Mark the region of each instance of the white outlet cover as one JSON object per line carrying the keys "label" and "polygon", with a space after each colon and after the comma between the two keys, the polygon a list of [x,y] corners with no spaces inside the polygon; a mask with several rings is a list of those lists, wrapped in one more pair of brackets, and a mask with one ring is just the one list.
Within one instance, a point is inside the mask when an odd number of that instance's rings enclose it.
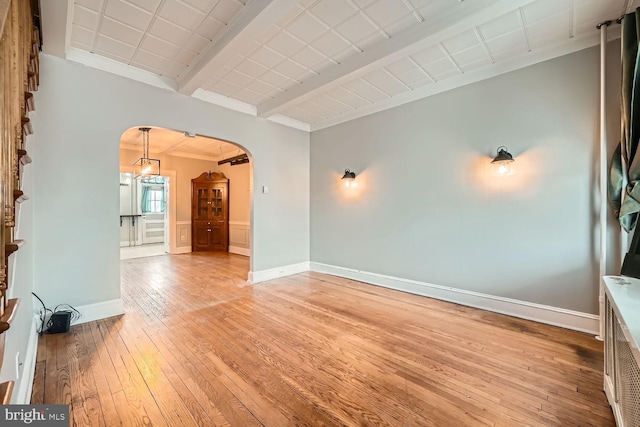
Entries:
{"label": "white outlet cover", "polygon": [[20,352],[17,352],[16,355],[15,364],[16,362],[15,368],[16,366],[16,379],[19,379],[20,375]]}

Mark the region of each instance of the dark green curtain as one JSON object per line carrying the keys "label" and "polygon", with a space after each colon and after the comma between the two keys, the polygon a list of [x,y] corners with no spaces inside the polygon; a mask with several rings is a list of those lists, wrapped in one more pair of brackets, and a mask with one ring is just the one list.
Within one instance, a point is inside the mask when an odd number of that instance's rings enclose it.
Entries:
{"label": "dark green curtain", "polygon": [[[635,227],[640,206],[640,160],[636,154],[640,132],[640,74],[638,45],[640,41],[640,8],[633,13],[627,14],[622,21],[622,56],[621,131],[621,141],[614,153],[611,161],[609,181],[609,198],[614,213],[619,219],[621,225],[626,231],[630,231]],[[625,181],[627,182],[626,187],[622,188]]]}

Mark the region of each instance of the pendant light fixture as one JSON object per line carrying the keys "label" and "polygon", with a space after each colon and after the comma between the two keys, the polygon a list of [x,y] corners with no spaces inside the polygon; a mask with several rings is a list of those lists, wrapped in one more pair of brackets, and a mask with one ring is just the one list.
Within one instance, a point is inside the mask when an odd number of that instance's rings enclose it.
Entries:
{"label": "pendant light fixture", "polygon": [[149,131],[152,129],[148,127],[142,127],[138,129],[142,132],[143,142],[143,155],[139,160],[134,163],[134,178],[137,179],[148,180],[160,176],[160,160],[149,158]]}

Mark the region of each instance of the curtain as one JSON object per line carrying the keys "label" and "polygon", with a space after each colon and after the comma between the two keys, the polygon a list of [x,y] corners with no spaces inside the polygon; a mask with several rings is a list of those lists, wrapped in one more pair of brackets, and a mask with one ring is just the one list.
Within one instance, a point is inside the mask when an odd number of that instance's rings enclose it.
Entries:
{"label": "curtain", "polygon": [[640,159],[636,154],[640,132],[640,74],[638,45],[640,40],[640,8],[633,13],[627,14],[622,21],[622,82],[621,105],[621,141],[614,153],[611,162],[609,180],[609,197],[612,208],[621,225],[626,231],[630,231],[635,227],[640,206]]}
{"label": "curtain", "polygon": [[151,187],[142,185],[142,189],[141,198],[141,202],[142,214],[151,212]]}

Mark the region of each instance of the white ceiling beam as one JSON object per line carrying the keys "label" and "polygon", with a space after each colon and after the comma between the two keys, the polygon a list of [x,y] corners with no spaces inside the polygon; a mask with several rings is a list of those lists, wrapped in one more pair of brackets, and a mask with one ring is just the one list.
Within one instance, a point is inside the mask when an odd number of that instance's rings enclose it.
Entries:
{"label": "white ceiling beam", "polygon": [[339,65],[330,68],[298,85],[291,88],[282,94],[263,103],[258,108],[258,116],[265,117],[280,113],[327,90],[337,87],[349,81],[362,76],[369,72],[390,64],[400,59],[468,30],[472,30],[479,25],[529,4],[536,0],[477,0],[459,3],[459,6],[440,15],[432,17],[418,26],[382,41],[360,54],[352,56]]}
{"label": "white ceiling beam", "polygon": [[250,0],[240,12],[228,25],[221,35],[212,41],[189,66],[188,71],[178,79],[178,92],[191,96],[197,89],[202,87],[214,72],[226,64],[239,52],[244,51],[243,47],[252,43],[260,38],[267,30],[271,28],[299,2],[295,0]]}
{"label": "white ceiling beam", "polygon": [[40,2],[41,16],[43,52],[61,58],[65,58],[66,53],[71,35],[71,27],[73,8],[73,0],[48,0]]}

